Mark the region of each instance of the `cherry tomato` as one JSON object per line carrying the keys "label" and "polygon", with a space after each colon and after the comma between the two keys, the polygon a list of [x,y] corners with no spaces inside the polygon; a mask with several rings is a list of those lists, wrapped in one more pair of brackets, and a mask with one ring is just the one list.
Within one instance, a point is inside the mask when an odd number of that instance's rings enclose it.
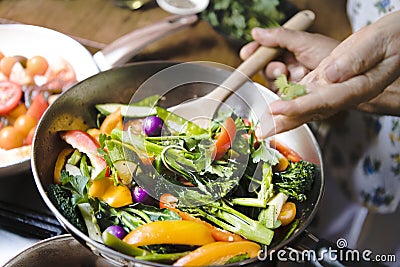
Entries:
{"label": "cherry tomato", "polygon": [[160,208],[175,208],[178,201],[178,199],[176,197],[169,193],[165,193],[160,196],[160,205],[159,203]]}
{"label": "cherry tomato", "polygon": [[286,202],[282,207],[282,208],[278,217],[278,220],[280,220],[283,226],[290,224],[294,219],[296,215],[296,205],[292,202]]}
{"label": "cherry tomato", "polygon": [[7,118],[11,118],[15,120],[15,119],[24,114],[27,112],[27,109],[24,103],[20,103],[19,105],[7,114]]}
{"label": "cherry tomato", "polygon": [[224,123],[222,127],[221,133],[216,137],[215,148],[215,159],[217,160],[223,157],[227,151],[228,151],[232,144],[235,138],[236,134],[236,126],[234,120],[230,117],[228,117]]}
{"label": "cherry tomato", "polygon": [[48,62],[44,57],[40,56],[33,56],[27,60],[26,67],[27,70],[30,75],[44,75],[46,72],[49,66]]}
{"label": "cherry tomato", "polygon": [[4,149],[11,149],[15,148],[20,147],[23,145],[24,138],[22,134],[12,126],[7,126],[0,130],[0,147]]}
{"label": "cherry tomato", "polygon": [[23,114],[16,119],[14,123],[14,128],[21,132],[24,137],[26,137],[31,130],[31,129],[35,127],[37,123],[37,120],[31,116],[27,114]]}
{"label": "cherry tomato", "polygon": [[21,87],[17,84],[7,81],[4,81],[0,82],[0,115],[5,115],[15,108],[18,104],[20,100],[22,95],[22,91]]}
{"label": "cherry tomato", "polygon": [[5,76],[9,77],[9,76],[11,72],[12,68],[17,61],[18,60],[14,57],[8,56],[4,57],[3,57],[0,62],[0,70]]}

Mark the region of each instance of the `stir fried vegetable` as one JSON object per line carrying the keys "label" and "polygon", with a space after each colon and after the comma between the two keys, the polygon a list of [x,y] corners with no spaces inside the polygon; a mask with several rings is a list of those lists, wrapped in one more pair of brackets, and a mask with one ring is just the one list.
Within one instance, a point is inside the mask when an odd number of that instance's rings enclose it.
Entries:
{"label": "stir fried vegetable", "polygon": [[[212,123],[208,129],[203,129],[158,106],[153,107],[157,98],[152,97],[135,104],[125,105],[112,103],[97,105],[99,112],[99,127],[86,132],[74,130],[60,132],[60,137],[71,146],[59,154],[54,173],[54,184],[47,188],[52,201],[66,218],[95,240],[121,252],[144,260],[168,263],[179,266],[221,264],[237,261],[256,256],[262,245],[269,245],[273,242],[276,228],[288,226],[287,231],[292,233],[299,223],[296,219],[296,202],[305,200],[319,169],[312,163],[303,161],[299,155],[282,144],[269,140],[257,141],[254,134],[254,126],[250,121],[228,115]],[[134,114],[130,107],[136,111],[138,107],[150,110],[149,117],[143,118],[143,114]]]}

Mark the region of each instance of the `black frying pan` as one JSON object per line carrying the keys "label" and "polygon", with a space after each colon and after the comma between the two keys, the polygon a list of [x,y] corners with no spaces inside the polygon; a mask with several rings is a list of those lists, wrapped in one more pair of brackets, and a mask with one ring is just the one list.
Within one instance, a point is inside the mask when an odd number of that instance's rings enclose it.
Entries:
{"label": "black frying pan", "polygon": [[[79,83],[59,97],[46,112],[39,123],[33,142],[32,168],[36,184],[41,195],[47,205],[61,223],[74,237],[93,251],[120,265],[130,266],[135,263],[144,264],[148,266],[166,266],[161,264],[141,261],[113,250],[92,240],[76,228],[61,215],[46,195],[46,189],[53,179],[53,171],[57,155],[67,144],[60,139],[57,132],[61,130],[74,129],[85,130],[96,125],[96,113],[95,104],[111,102],[129,103],[133,95],[146,80],[154,74],[175,64],[170,62],[148,62],[133,64],[103,72],[87,79]],[[324,188],[323,168],[320,150],[313,135],[307,126],[302,126],[294,130],[277,136],[277,138],[298,152],[305,160],[313,162],[319,166],[321,170],[320,175],[315,181],[312,189],[308,194],[307,200],[297,206],[300,224],[296,231],[287,239],[282,241],[288,229],[282,229],[276,233],[273,243],[268,249],[277,251],[291,245],[295,241],[303,238],[306,229],[316,213]],[[207,77],[210,83],[197,83],[182,85],[179,89],[168,92],[160,105],[165,107],[172,106],[189,99],[206,94],[227,77],[230,72],[214,66],[206,66],[202,64],[193,64],[189,69],[187,75],[195,73],[200,77]],[[267,103],[277,98],[277,96],[264,87],[248,82],[233,96],[227,100],[228,105],[236,107],[239,114],[245,112],[250,108],[258,114],[267,108]],[[177,76],[169,76],[159,81],[159,87],[149,87],[134,95],[139,98],[156,94],[160,94],[160,89],[186,73],[177,73]],[[232,264],[236,266],[257,262],[256,258]]]}

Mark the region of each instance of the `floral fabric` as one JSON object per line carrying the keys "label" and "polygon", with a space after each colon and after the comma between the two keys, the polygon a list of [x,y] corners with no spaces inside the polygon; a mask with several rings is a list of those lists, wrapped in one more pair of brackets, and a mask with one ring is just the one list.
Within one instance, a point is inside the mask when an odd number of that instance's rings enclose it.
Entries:
{"label": "floral fabric", "polygon": [[[371,211],[386,213],[395,211],[400,200],[400,118],[391,116],[378,116],[351,110],[342,115],[333,126],[323,147],[325,158],[326,176],[336,179],[348,197],[365,206]],[[348,5],[349,18],[354,31],[373,22],[382,16],[400,8],[400,0],[349,0]]]}

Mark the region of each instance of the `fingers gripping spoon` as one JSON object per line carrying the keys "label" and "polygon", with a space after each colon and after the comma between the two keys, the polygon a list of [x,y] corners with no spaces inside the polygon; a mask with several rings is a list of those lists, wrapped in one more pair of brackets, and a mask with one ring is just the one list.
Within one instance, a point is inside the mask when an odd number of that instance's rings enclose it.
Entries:
{"label": "fingers gripping spoon", "polygon": [[[206,95],[180,104],[169,108],[168,110],[204,128],[207,128],[211,120],[218,109],[225,100],[238,89],[255,74],[280,53],[280,49],[276,48],[270,48],[261,46],[235,70],[215,89]],[[305,30],[312,25],[315,18],[315,14],[312,11],[304,10],[295,15],[282,26],[285,28],[295,30]]]}

